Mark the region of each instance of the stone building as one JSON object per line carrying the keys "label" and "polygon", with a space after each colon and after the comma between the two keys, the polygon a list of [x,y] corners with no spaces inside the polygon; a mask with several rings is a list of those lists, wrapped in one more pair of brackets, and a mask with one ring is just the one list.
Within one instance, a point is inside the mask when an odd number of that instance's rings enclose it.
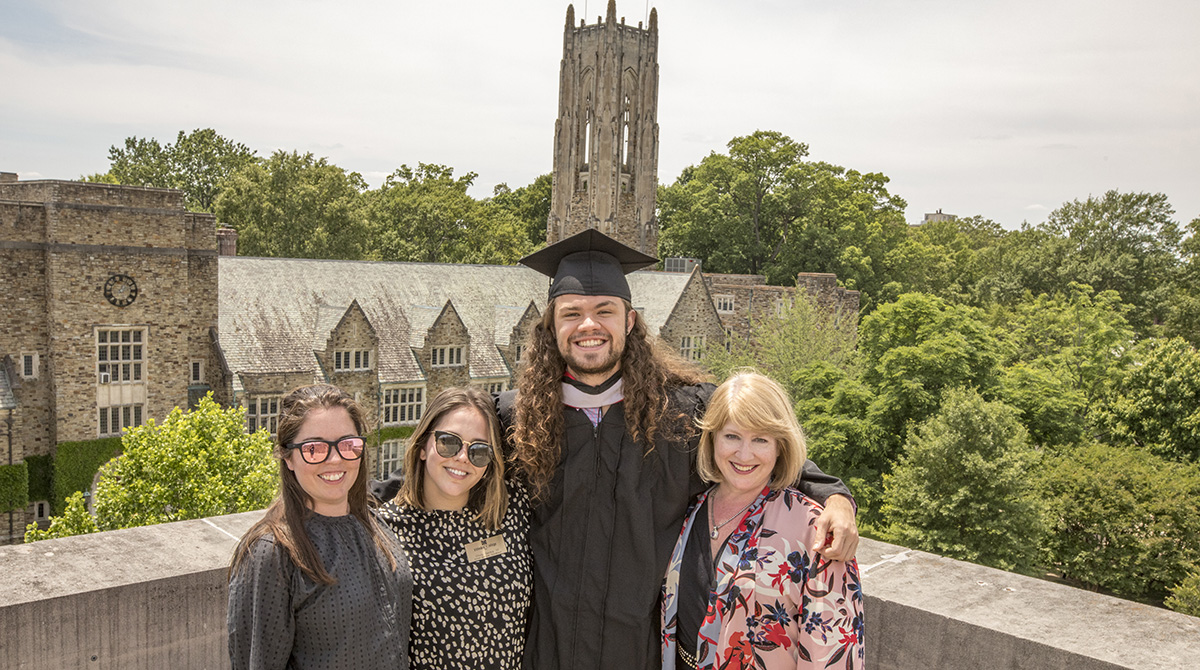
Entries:
{"label": "stone building", "polygon": [[592,227],[647,254],[656,255],[658,233],[655,212],[658,146],[657,102],[658,94],[658,34],[656,9],[650,11],[648,28],[626,26],[624,18],[617,20],[615,0],[608,1],[606,19],[589,26],[584,19],[576,26],[573,6],[568,6],[560,74],[559,114],[555,126],[552,197],[546,237],[550,244]]}
{"label": "stone building", "polygon": [[[121,434],[123,428],[143,424],[150,416],[161,418],[176,406],[188,404],[189,395],[226,387],[216,345],[218,280],[215,223],[211,215],[187,212],[179,191],[57,181],[18,182],[15,173],[0,173],[0,283],[6,288],[0,322],[0,356],[7,372],[0,393],[14,398],[8,435],[8,464],[21,463],[28,456],[49,454],[56,444]],[[33,500],[26,511],[16,511],[0,524],[0,541],[23,533],[25,522],[44,520],[47,500]]]}
{"label": "stone building", "polygon": [[[380,431],[370,458],[376,474],[398,467],[403,451],[402,428],[417,423],[429,398],[451,385],[473,384],[494,392],[512,387],[526,337],[546,309],[547,278],[525,267],[236,257],[236,232],[218,227],[212,215],[188,212],[178,191],[62,181],[19,181],[14,173],[0,173],[0,276],[8,290],[0,304],[0,416],[7,441],[7,461],[0,461],[0,487],[34,461],[57,463],[61,444],[94,441],[192,404],[210,390],[219,403],[246,407],[248,429],[276,431],[280,398],[297,385],[330,382],[354,393]],[[568,6],[558,120],[555,127],[554,182],[547,232],[550,243],[590,227],[653,255],[657,242],[655,199],[657,155],[657,13],[651,10],[648,28],[626,26],[610,0],[603,23],[574,25],[574,10]],[[802,289],[838,312],[857,317],[858,293],[838,288],[833,275],[800,275],[797,287],[766,286],[763,276],[702,275],[698,263],[682,263],[679,272],[638,271],[628,276],[634,303],[651,332],[688,359],[699,360],[705,351],[750,333],[751,324],[780,315]],[[46,489],[31,479],[24,509],[0,508],[0,542],[19,541],[26,523],[47,520]]]}

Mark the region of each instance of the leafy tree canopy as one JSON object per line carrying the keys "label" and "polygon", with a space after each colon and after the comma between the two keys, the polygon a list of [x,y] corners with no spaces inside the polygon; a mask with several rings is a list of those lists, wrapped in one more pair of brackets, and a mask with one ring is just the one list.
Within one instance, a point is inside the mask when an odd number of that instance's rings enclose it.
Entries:
{"label": "leafy tree canopy", "polygon": [[1162,597],[1200,565],[1200,510],[1194,502],[1200,498],[1200,466],[1170,462],[1138,449],[1090,443],[1048,457],[1041,471],[1043,496],[1048,505],[1050,530],[1042,544],[1044,562],[1067,576],[1125,597]]}
{"label": "leafy tree canopy", "polygon": [[877,393],[871,407],[871,416],[890,441],[894,453],[910,422],[922,421],[937,412],[945,392],[958,387],[975,387],[988,394],[995,384],[995,377],[1001,356],[999,343],[978,309],[966,306],[949,304],[937,297],[918,293],[910,293],[880,307],[861,322],[859,351],[863,358],[863,381]]}
{"label": "leafy tree canopy", "polygon": [[126,139],[123,147],[112,146],[109,151],[110,171],[104,175],[94,175],[86,180],[129,185],[179,189],[185,192],[187,207],[194,211],[212,212],[216,201],[228,178],[240,169],[256,161],[255,152],[240,143],[236,143],[217,134],[215,130],[208,128],[187,133],[179,131],[175,144],[161,145],[156,139],[132,137]]}
{"label": "leafy tree canopy", "polygon": [[531,184],[511,190],[505,182],[494,187],[492,203],[510,212],[519,219],[533,248],[541,247],[546,242],[547,222],[550,210],[552,193],[552,174],[547,173],[537,177]]}
{"label": "leafy tree canopy", "polygon": [[885,254],[903,238],[906,228],[902,216],[904,201],[886,192],[887,178],[880,174],[865,174],[826,163],[804,161],[808,146],[775,131],[757,131],[751,135],[733,138],[727,145],[729,154],[712,153],[697,165],[686,168],[675,183],[659,190],[660,256],[700,257],[707,271],[765,275],[772,284],[794,284],[797,272],[834,272],[849,287],[867,292],[867,300],[884,294],[884,287],[891,279],[885,268]]}
{"label": "leafy tree canopy", "polygon": [[368,194],[373,259],[422,262],[512,264],[533,249],[527,228],[512,209],[494,201],[477,201],[466,193],[477,175],[471,171],[455,179],[452,167],[421,163],[415,170],[404,165],[390,175],[381,188]]}
{"label": "leafy tree canopy", "polygon": [[361,175],[343,169],[311,154],[277,151],[267,159],[246,165],[230,178],[215,207],[218,218],[238,231],[238,255],[301,258],[360,259],[368,243],[366,222],[361,200],[366,184]]}
{"label": "leafy tree canopy", "polygon": [[222,408],[208,395],[190,412],[176,408],[159,426],[152,420],[143,426],[127,429],[122,438],[123,454],[102,467],[94,498],[95,520],[91,522],[78,492],[69,502],[62,519],[54,517],[48,531],[38,531],[32,523],[26,533],[26,542],[96,530],[110,530],[263,509],[273,498],[278,484],[277,467],[272,455],[272,444],[267,431],[245,434],[243,407]]}
{"label": "leafy tree canopy", "polygon": [[1146,340],[1131,354],[1136,363],[1130,367],[1120,383],[1117,395],[1105,413],[1104,424],[1111,431],[1107,441],[1116,444],[1128,444],[1147,449],[1164,458],[1182,462],[1200,462],[1200,353],[1186,341],[1179,338]]}
{"label": "leafy tree canopy", "polygon": [[1000,402],[988,402],[972,389],[956,389],[947,393],[940,411],[910,432],[902,458],[890,475],[885,475],[883,515],[889,522],[887,537],[903,545],[1007,570],[1028,569],[1036,554],[1037,542],[1043,526],[1040,505],[1029,472],[1041,458],[1028,444],[1026,434],[1013,409]]}

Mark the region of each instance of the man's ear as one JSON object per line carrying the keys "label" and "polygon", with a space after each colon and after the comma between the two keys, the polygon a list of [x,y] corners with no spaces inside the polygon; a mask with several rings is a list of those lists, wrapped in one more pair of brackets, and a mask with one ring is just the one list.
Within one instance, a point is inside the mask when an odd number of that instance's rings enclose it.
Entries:
{"label": "man's ear", "polygon": [[635,309],[630,308],[627,313],[627,320],[626,335],[630,334],[634,325],[635,321],[637,317],[637,313]]}

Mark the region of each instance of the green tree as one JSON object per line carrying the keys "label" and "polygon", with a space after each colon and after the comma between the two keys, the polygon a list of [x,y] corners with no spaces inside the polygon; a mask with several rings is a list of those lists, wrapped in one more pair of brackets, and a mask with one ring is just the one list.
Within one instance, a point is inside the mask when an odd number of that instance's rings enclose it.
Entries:
{"label": "green tree", "polygon": [[1048,448],[1078,444],[1085,437],[1087,430],[1087,401],[1085,395],[1057,374],[1045,368],[1019,362],[1000,371],[999,378],[999,396],[1004,402],[1017,410],[1032,442],[1038,446]]}
{"label": "green tree", "polygon": [[1132,345],[1134,333],[1124,315],[1129,310],[1116,291],[1094,292],[1090,286],[1072,283],[1066,292],[1051,295],[1043,294],[1018,305],[1010,311],[999,311],[993,321],[998,331],[1005,333],[1005,343],[1011,362],[1021,361],[1048,371],[1082,394],[1085,401],[1085,412],[1107,397],[1129,363],[1128,350]]}
{"label": "green tree", "polygon": [[1167,335],[1182,337],[1195,345],[1200,345],[1200,217],[1196,217],[1187,226],[1188,236],[1181,244],[1181,266],[1174,289],[1169,299],[1168,312],[1165,329]]}
{"label": "green tree", "polygon": [[179,131],[175,144],[162,145],[154,138],[127,137],[123,148],[112,146],[109,151],[110,169],[108,175],[94,175],[86,180],[152,187],[181,189],[185,194],[187,207],[194,211],[212,212],[217,198],[229,177],[242,168],[256,161],[255,153],[243,144],[234,142],[219,135],[211,127],[187,133]]}
{"label": "green tree", "polygon": [[800,214],[791,192],[800,160],[809,153],[807,146],[775,131],[757,131],[750,135],[733,138],[727,145],[729,154],[710,153],[698,166],[686,169],[680,179],[662,195],[660,206],[660,252],[670,255],[700,256],[709,271],[760,274],[778,256]]}
{"label": "green tree", "polygon": [[479,202],[466,193],[477,175],[471,172],[455,179],[452,167],[422,163],[415,169],[403,166],[390,175],[380,189],[369,194],[369,214],[374,247],[370,256],[378,260],[423,262],[512,264],[533,248],[526,226],[507,205],[493,201]]}
{"label": "green tree", "polygon": [[888,443],[889,457],[897,452],[910,423],[922,422],[937,412],[941,405],[943,394],[950,389],[967,386],[989,394],[995,385],[1000,353],[999,344],[977,308],[948,304],[942,299],[925,294],[911,293],[902,296],[895,302],[883,305],[862,320],[859,349],[863,359],[863,382],[876,393],[870,411],[870,420],[878,426]]}
{"label": "green tree", "polygon": [[533,249],[545,244],[552,194],[552,173],[547,173],[539,176],[531,184],[512,190],[504,183],[495,186],[491,202],[514,215],[520,222]]}
{"label": "green tree", "polygon": [[[126,430],[122,438],[123,454],[102,466],[93,502],[96,530],[109,530],[263,509],[273,497],[279,483],[270,438],[267,432],[245,433],[243,407],[221,408],[208,394],[190,413],[177,408],[158,426],[153,420],[142,426]],[[93,526],[83,517],[82,494],[76,493],[62,519],[54,518],[46,535],[31,525],[25,541],[89,531]]]}
{"label": "green tree", "polygon": [[1036,295],[1070,294],[1072,283],[1092,286],[1097,293],[1113,290],[1129,308],[1127,316],[1131,325],[1144,335],[1167,318],[1179,268],[1181,232],[1165,194],[1108,192],[1103,196],[1068,202],[1052,212],[1046,222],[1035,226],[1027,226],[1003,238],[1000,261],[989,281],[996,300],[1009,305],[1024,301],[1026,292]]}
{"label": "green tree", "polygon": [[1177,461],[1200,461],[1200,353],[1182,338],[1144,340],[1135,350],[1132,357],[1135,361],[1120,384],[1118,394],[1104,414],[1103,424],[1109,429],[1108,442],[1115,444],[1129,444],[1146,449],[1164,458]]}
{"label": "green tree", "polygon": [[1047,457],[1041,472],[1043,495],[1048,507],[1049,531],[1043,543],[1044,562],[1069,578],[1127,597],[1161,598],[1200,564],[1200,511],[1195,502],[1200,496],[1200,465],[1174,463],[1137,449],[1091,442]]}
{"label": "green tree", "polygon": [[796,379],[800,371],[820,361],[848,371],[855,367],[855,350],[857,338],[855,314],[847,314],[820,305],[803,291],[798,291],[794,300],[778,317],[773,315],[753,321],[746,335],[733,334],[726,348],[714,346],[704,350],[704,364],[719,378],[726,378],[735,368],[752,367],[783,384],[793,396],[797,392]]}
{"label": "green tree", "polygon": [[1170,609],[1188,615],[1200,617],[1200,570],[1190,574],[1171,590],[1171,595],[1163,603]]}
{"label": "green tree", "polygon": [[367,245],[367,227],[361,197],[367,186],[361,175],[343,169],[311,154],[277,151],[265,160],[246,165],[230,177],[215,206],[217,217],[238,231],[238,255],[297,258],[362,259]]}
{"label": "green tree", "polygon": [[893,269],[893,277],[908,291],[929,293],[954,303],[963,303],[981,307],[992,302],[992,280],[999,264],[1001,244],[1008,233],[998,224],[982,217],[975,216],[928,222],[910,229],[905,239],[885,256],[886,264]]}
{"label": "green tree", "polygon": [[59,516],[53,516],[48,528],[44,530],[39,529],[36,523],[32,523],[27,526],[23,541],[28,543],[46,539],[51,539],[93,533],[99,530],[93,517],[88,511],[84,498],[83,492],[77,491],[67,498],[67,504],[63,514]]}
{"label": "green tree", "polygon": [[958,389],[948,392],[940,412],[915,428],[909,435],[903,456],[890,475],[885,475],[883,514],[889,525],[886,537],[903,545],[1006,570],[1027,570],[1033,561],[1043,523],[1035,486],[1028,475],[1041,456],[1028,444],[1025,431],[1012,408],[1000,402],[988,402],[972,389]]}
{"label": "green tree", "polygon": [[700,257],[709,272],[765,274],[770,284],[791,284],[798,272],[833,272],[849,287],[864,292],[863,303],[868,310],[882,295],[899,295],[886,266],[886,254],[905,237],[907,229],[902,217],[905,201],[886,192],[887,177],[877,173],[864,173],[821,162],[806,162],[807,146],[774,131],[760,131],[730,140],[727,154],[712,153],[695,166],[686,167],[674,184],[659,189],[660,256]]}

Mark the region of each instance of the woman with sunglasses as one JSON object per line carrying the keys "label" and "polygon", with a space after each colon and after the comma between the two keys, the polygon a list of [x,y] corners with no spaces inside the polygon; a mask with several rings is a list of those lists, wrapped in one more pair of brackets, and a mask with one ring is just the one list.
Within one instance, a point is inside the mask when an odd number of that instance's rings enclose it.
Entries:
{"label": "woman with sunglasses", "polygon": [[405,480],[393,504],[381,506],[380,516],[396,531],[411,563],[415,581],[410,656],[413,669],[489,668],[504,669],[520,667],[531,591],[531,556],[527,537],[530,511],[525,487],[505,477],[500,430],[492,396],[472,387],[447,388],[432,400],[415,430],[404,458]]}
{"label": "woman with sunglasses", "polygon": [[315,385],[298,388],[282,399],[274,457],[279,460],[280,493],[237,545],[229,572],[228,634],[231,663],[233,670],[287,668],[305,669],[360,668],[387,670],[407,668],[412,579],[405,556],[392,534],[380,525],[367,508],[368,473],[363,455],[365,426],[362,410],[352,397],[332,385]]}

